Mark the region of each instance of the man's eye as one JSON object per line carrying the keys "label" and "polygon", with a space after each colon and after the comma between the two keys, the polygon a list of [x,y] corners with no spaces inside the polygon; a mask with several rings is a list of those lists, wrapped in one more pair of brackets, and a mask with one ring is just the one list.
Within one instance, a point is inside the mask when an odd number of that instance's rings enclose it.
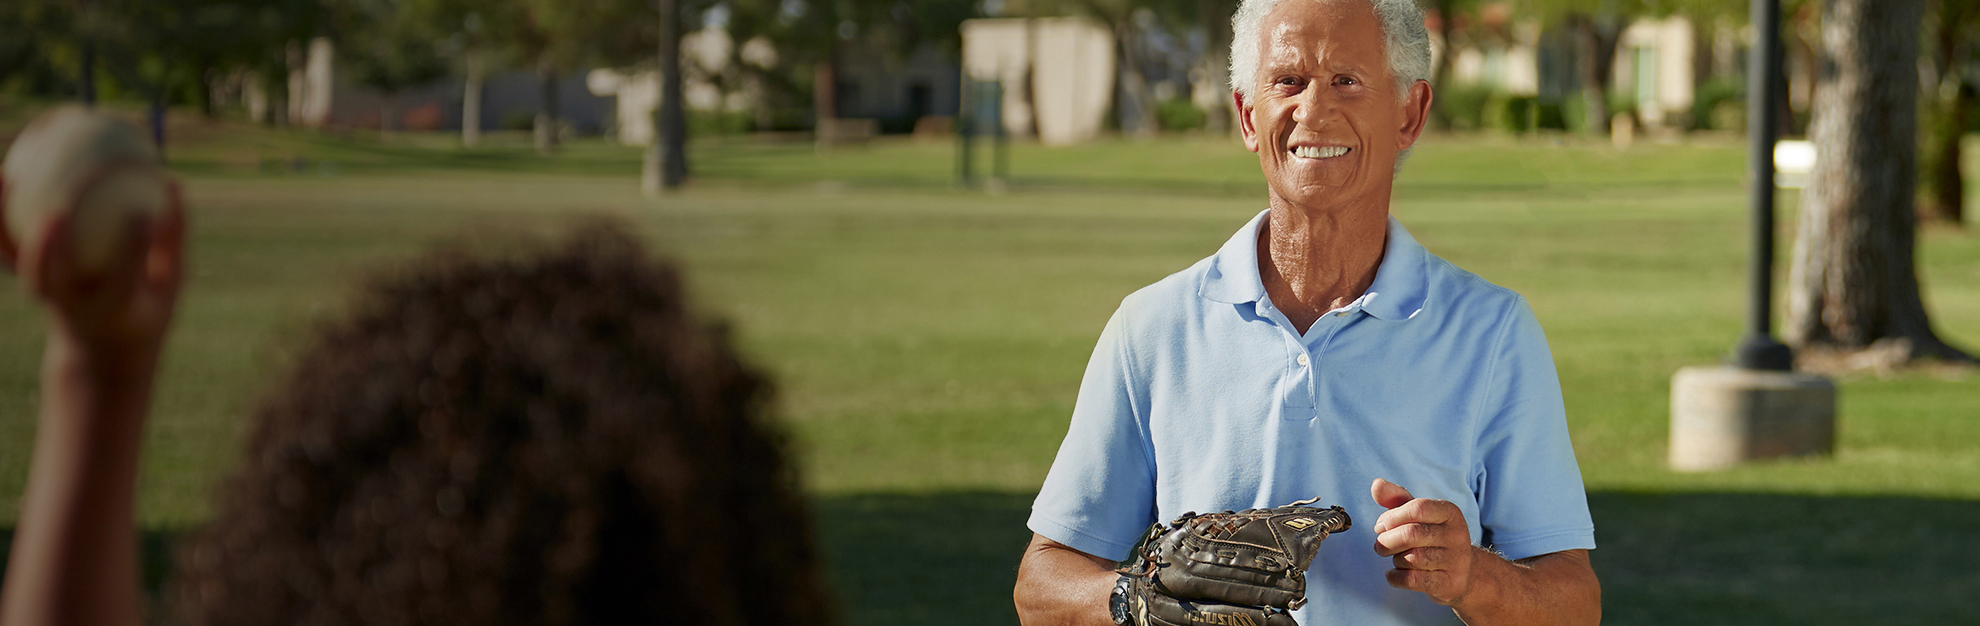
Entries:
{"label": "man's eye", "polygon": [[1276,84],[1288,86],[1295,86],[1298,82],[1297,78],[1288,76],[1279,78],[1276,82]]}
{"label": "man's eye", "polygon": [[1336,83],[1345,86],[1351,86],[1360,84],[1358,80],[1352,77],[1343,76],[1337,79]]}

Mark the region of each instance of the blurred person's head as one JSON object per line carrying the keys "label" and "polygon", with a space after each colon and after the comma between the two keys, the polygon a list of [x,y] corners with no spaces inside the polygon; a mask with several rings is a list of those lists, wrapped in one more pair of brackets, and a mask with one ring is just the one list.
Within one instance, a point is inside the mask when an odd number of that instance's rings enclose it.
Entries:
{"label": "blurred person's head", "polygon": [[770,389],[765,378],[740,360],[722,331],[693,316],[675,270],[611,228],[593,226],[560,243],[508,254],[441,252],[370,284],[349,316],[322,326],[292,371],[256,413],[242,467],[222,486],[216,519],[182,550],[174,601],[191,624],[598,624],[603,623],[818,624],[832,621],[812,542],[809,519],[783,439],[766,417]]}
{"label": "blurred person's head", "polygon": [[1385,195],[1422,128],[1431,97],[1428,82],[1430,51],[1422,14],[1412,0],[1244,0],[1235,13],[1230,74],[1246,147],[1259,155],[1261,167],[1274,198],[1302,206],[1349,202],[1377,193]]}

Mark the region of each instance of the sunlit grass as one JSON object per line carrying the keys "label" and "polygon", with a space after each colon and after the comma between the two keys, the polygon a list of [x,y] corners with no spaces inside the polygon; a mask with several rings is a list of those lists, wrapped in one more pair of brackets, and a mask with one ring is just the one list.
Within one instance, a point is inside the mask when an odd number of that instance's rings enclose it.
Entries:
{"label": "sunlit grass", "polygon": [[[731,321],[751,358],[777,375],[781,413],[800,440],[807,484],[819,496],[844,595],[856,623],[1007,623],[1009,581],[1025,507],[1056,451],[1092,341],[1121,297],[1209,254],[1263,204],[1254,158],[1232,139],[1107,140],[1078,148],[1012,147],[1012,192],[999,196],[955,188],[952,143],[885,139],[866,147],[819,152],[809,145],[722,138],[696,144],[694,186],[659,201],[638,196],[639,151],[591,139],[571,142],[559,156],[536,156],[519,136],[495,136],[490,147],[460,152],[445,135],[344,138],[184,120],[171,154],[195,205],[193,269],[145,448],[140,513],[149,527],[181,527],[205,519],[209,487],[237,458],[244,417],[316,319],[335,314],[357,275],[405,260],[433,240],[476,229],[552,231],[579,214],[621,215],[686,267],[703,310]],[[1755,607],[1758,622],[1790,623],[1807,608],[1898,607],[1784,573],[1727,591],[1736,567],[1667,562],[1685,540],[1647,525],[1670,506],[1764,526],[1770,508],[1825,510],[1817,499],[1850,496],[1929,516],[1909,532],[1978,558],[1967,531],[1980,494],[1980,377],[1970,373],[1918,373],[1843,379],[1840,445],[1834,460],[1770,463],[1718,473],[1678,474],[1663,469],[1669,378],[1680,366],[1717,362],[1740,335],[1746,238],[1741,144],[1723,136],[1616,151],[1605,143],[1529,137],[1428,137],[1398,187],[1395,211],[1431,251],[1529,298],[1546,329],[1560,372],[1576,448],[1596,509],[1612,623],[1654,623],[1747,612],[1685,613],[1672,603]],[[0,525],[9,524],[28,460],[39,338],[38,313],[18,295],[0,298],[0,399],[0,470]],[[1921,271],[1939,330],[1958,343],[1980,347],[1980,241],[1966,232],[1932,227],[1921,238]],[[906,527],[924,556],[968,559],[952,580],[900,575],[862,552]],[[1763,565],[1834,572],[1821,538],[1796,539],[1807,560],[1782,550],[1750,548]],[[971,535],[957,538],[874,516],[950,519],[956,510],[979,511],[1000,524],[954,522]],[[1926,564],[1945,589],[1974,589],[1973,573]],[[1763,529],[1715,530],[1724,547],[1768,538]],[[1880,578],[1859,591],[1923,601]],[[1839,532],[1858,530],[1842,517],[1817,517]],[[950,598],[968,611],[943,611],[928,598]],[[1940,615],[1929,603],[1896,616]],[[1771,494],[1749,507],[1736,494]]]}

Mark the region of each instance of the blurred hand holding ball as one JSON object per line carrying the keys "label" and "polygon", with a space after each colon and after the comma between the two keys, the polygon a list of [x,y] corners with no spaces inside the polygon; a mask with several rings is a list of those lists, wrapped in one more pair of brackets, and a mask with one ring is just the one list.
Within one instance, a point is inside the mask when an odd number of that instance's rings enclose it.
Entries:
{"label": "blurred hand holding ball", "polygon": [[47,112],[29,123],[10,147],[0,168],[5,187],[0,202],[8,235],[20,262],[41,253],[52,219],[68,214],[76,265],[85,272],[101,271],[114,261],[120,242],[133,235],[134,217],[158,215],[168,204],[169,183],[156,151],[142,131],[116,118],[77,106],[65,106]]}

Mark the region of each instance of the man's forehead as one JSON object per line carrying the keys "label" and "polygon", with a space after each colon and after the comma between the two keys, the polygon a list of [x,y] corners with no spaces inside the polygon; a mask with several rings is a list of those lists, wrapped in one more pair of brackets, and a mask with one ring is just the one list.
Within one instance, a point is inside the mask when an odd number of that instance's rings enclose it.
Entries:
{"label": "man's forehead", "polygon": [[1279,62],[1293,61],[1309,57],[1313,53],[1322,53],[1331,59],[1380,57],[1383,43],[1381,27],[1371,4],[1365,0],[1284,0],[1267,16],[1262,35],[1265,40],[1266,57]]}

